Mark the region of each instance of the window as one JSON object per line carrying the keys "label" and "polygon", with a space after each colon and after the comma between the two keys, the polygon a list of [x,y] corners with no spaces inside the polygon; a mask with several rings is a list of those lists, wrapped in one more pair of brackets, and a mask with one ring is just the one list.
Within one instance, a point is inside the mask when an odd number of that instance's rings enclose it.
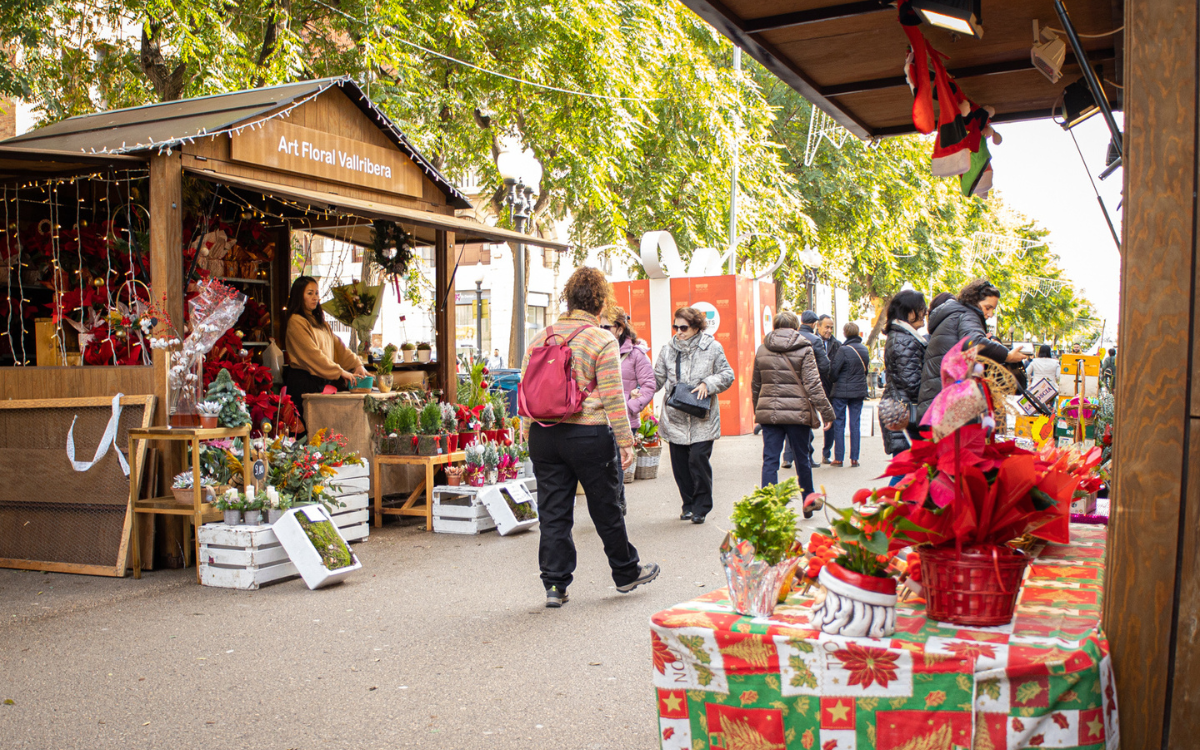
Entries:
{"label": "window", "polygon": [[[475,301],[471,300],[468,304],[456,304],[456,351],[460,354],[474,354],[477,342],[477,328],[479,321]],[[490,311],[490,300],[485,298],[482,302],[482,316],[483,352],[491,352]]]}
{"label": "window", "polygon": [[542,307],[529,305],[526,311],[526,341],[531,340],[532,336],[546,327],[546,308]]}

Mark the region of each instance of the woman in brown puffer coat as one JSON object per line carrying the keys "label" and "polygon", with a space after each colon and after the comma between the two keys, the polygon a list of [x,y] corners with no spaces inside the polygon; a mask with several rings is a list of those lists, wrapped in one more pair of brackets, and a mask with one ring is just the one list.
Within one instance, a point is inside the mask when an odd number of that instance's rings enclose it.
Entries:
{"label": "woman in brown puffer coat", "polygon": [[[752,384],[752,394],[756,422],[762,426],[763,444],[762,487],[777,484],[780,454],[785,438],[795,447],[807,446],[812,429],[824,425],[825,430],[831,429],[834,423],[834,412],[822,386],[812,344],[799,332],[800,322],[794,313],[782,312],[775,318],[773,331],[767,335],[755,355]],[[813,491],[812,471],[806,460],[796,462],[798,480],[804,493]]]}

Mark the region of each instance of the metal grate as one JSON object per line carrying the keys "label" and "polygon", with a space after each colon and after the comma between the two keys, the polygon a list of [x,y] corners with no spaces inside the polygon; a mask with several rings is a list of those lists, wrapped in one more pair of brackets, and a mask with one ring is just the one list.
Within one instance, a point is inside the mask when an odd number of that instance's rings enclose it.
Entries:
{"label": "metal grate", "polygon": [[76,472],[66,454],[67,436],[73,417],[77,461],[91,461],[112,415],[111,399],[73,399],[0,402],[0,498],[0,566],[122,576],[128,539],[127,512],[130,484],[119,463],[115,450],[128,451],[128,429],[148,425],[153,409],[154,396],[125,397],[114,447],[88,471]]}

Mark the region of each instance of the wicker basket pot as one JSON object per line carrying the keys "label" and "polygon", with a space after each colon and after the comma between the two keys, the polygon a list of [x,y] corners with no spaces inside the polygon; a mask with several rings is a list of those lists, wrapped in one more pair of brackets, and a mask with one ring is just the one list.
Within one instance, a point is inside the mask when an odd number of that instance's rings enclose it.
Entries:
{"label": "wicker basket pot", "polygon": [[636,458],[636,470],[635,475],[636,479],[656,479],[661,455],[661,446],[642,446],[638,451]]}
{"label": "wicker basket pot", "polygon": [[637,469],[636,465],[624,471],[624,483],[626,484],[633,483],[637,477],[636,476]]}
{"label": "wicker basket pot", "polygon": [[986,546],[964,548],[960,557],[953,545],[919,548],[922,571],[922,582],[927,603],[926,614],[932,620],[977,627],[1005,625],[1012,620],[1028,558],[1024,553],[1004,547]]}

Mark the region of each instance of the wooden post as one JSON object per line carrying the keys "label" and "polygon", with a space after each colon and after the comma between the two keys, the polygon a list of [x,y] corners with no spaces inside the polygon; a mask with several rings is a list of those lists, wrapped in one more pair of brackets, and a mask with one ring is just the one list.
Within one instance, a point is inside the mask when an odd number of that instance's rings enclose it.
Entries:
{"label": "wooden post", "polygon": [[271,265],[270,280],[273,290],[271,297],[271,327],[272,335],[280,349],[284,349],[286,344],[285,318],[287,314],[285,310],[290,290],[291,252],[291,226],[285,225],[276,229],[275,240],[275,258]]}
{"label": "wooden post", "polygon": [[1125,2],[1125,68],[1124,209],[1120,325],[1122,332],[1116,395],[1114,475],[1115,502],[1109,528],[1104,624],[1109,635],[1118,691],[1121,743],[1124,749],[1194,747],[1200,732],[1200,400],[1195,293],[1198,271],[1196,247],[1197,4],[1129,0]]}
{"label": "wooden post", "polygon": [[454,276],[456,269],[454,250],[454,233],[438,230],[436,235],[435,254],[435,322],[438,359],[437,364],[437,374],[438,382],[443,391],[443,399],[451,403],[455,403],[457,396],[456,343],[456,318]]}
{"label": "wooden post", "polygon": [[[152,292],[155,302],[161,304],[181,334],[183,325],[182,250],[182,154],[177,151],[169,155],[153,154],[150,161],[149,196],[150,223],[149,242],[149,262]],[[179,516],[161,516],[150,521],[157,524],[156,547],[163,555],[172,557],[181,550],[184,541],[183,522]],[[163,350],[153,350],[154,392],[158,397],[155,424],[164,425],[168,423],[169,395],[167,384],[168,356]],[[180,451],[174,448],[161,452],[163,459],[163,475],[169,486],[170,478],[180,471],[182,464]],[[143,558],[152,558],[152,550],[143,551]],[[157,491],[151,488],[151,497]]]}

